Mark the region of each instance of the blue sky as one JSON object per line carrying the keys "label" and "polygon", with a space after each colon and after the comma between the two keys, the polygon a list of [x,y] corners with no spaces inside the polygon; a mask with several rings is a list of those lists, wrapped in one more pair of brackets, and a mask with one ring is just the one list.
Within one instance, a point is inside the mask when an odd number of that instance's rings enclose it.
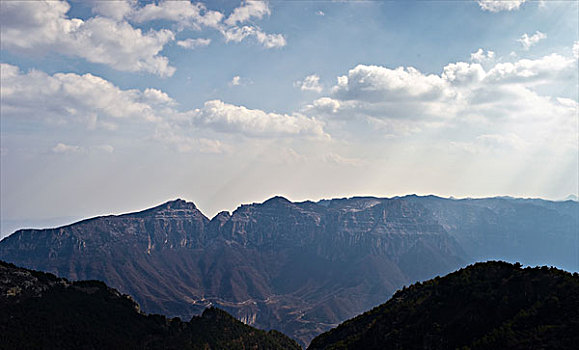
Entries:
{"label": "blue sky", "polygon": [[282,1],[138,2],[130,1],[46,2],[0,2],[2,83],[1,144],[1,202],[2,236],[18,226],[141,209],[179,196],[194,202],[209,216],[276,195],[300,200],[361,195],[392,196],[412,193],[462,197],[505,195],[559,199],[578,192],[578,92],[579,10],[577,1]]}

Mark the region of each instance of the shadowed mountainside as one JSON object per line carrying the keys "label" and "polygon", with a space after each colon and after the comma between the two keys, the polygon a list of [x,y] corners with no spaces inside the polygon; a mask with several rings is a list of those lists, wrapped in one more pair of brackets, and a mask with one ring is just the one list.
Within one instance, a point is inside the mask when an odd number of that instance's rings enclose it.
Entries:
{"label": "shadowed mountainside", "polygon": [[139,306],[130,298],[98,281],[83,281],[71,282],[53,275],[24,269],[0,261],[0,349],[271,349],[300,349],[298,344],[281,333],[274,331],[267,332],[245,325],[222,310],[211,308],[205,310],[201,316],[194,317],[188,322],[182,322],[179,318],[169,319],[159,315],[146,315],[139,312]]}
{"label": "shadowed mountainside", "polygon": [[443,277],[416,284],[397,292],[389,301],[315,338],[309,346],[308,350],[357,349],[521,349],[574,349],[579,341],[579,275],[569,273],[553,268],[526,268],[502,262],[488,262],[473,265]]}
{"label": "shadowed mountainside", "polygon": [[418,280],[423,280],[455,270],[470,262],[492,258],[519,261],[525,264],[549,264],[576,270],[578,204],[574,202],[557,202],[503,198],[456,200],[433,197],[408,196],[389,199],[366,197],[295,203],[281,197],[274,197],[261,204],[243,205],[232,213],[222,212],[209,221],[192,203],[178,199],[138,213],[93,218],[60,228],[40,230],[20,230],[0,242],[0,258],[25,267],[51,272],[70,279],[96,279],[135,297],[144,310],[188,319],[212,304],[222,308],[244,322],[262,328],[279,330],[306,344],[316,335],[386,300],[395,290]]}

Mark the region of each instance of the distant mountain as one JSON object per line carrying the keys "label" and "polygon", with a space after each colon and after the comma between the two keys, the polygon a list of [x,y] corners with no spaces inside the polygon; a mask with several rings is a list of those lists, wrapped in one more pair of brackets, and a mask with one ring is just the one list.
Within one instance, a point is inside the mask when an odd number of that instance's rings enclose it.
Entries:
{"label": "distant mountain", "polygon": [[502,262],[488,262],[473,265],[443,277],[416,284],[397,292],[389,301],[315,338],[307,350],[356,349],[537,349],[576,349],[579,342],[579,275],[552,268],[526,268]]}
{"label": "distant mountain", "polygon": [[222,310],[211,308],[205,310],[201,316],[194,317],[188,322],[183,322],[179,319],[169,319],[159,315],[146,315],[139,312],[139,306],[129,297],[97,281],[85,281],[71,282],[53,275],[24,269],[0,261],[0,349],[207,349],[301,349],[296,342],[276,331],[265,332],[243,324]]}
{"label": "distant mountain", "polygon": [[209,220],[193,204],[179,199],[138,213],[93,218],[55,229],[18,231],[0,242],[0,258],[27,267],[54,273],[72,279],[90,279],[101,280],[136,299],[146,311],[189,319],[211,305],[216,305],[248,324],[267,329],[277,329],[306,344],[316,335],[384,301],[402,286],[450,272],[477,260],[502,259],[531,264],[549,264],[577,270],[579,203],[503,198],[453,200],[436,197],[408,196],[390,199],[362,197],[295,203],[277,196],[259,204],[243,205],[232,213],[222,212]]}

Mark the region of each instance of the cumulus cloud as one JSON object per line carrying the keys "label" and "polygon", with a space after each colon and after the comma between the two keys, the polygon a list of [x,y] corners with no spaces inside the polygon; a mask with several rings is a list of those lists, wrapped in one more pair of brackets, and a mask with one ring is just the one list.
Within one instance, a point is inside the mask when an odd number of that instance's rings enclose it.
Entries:
{"label": "cumulus cloud", "polygon": [[[396,136],[410,135],[429,130],[442,130],[446,128],[458,130],[466,125],[469,133],[476,129],[481,133],[473,138],[478,147],[493,147],[508,146],[515,150],[522,150],[525,145],[532,144],[549,145],[554,134],[558,136],[552,147],[576,147],[578,135],[576,124],[577,103],[571,99],[545,95],[545,91],[555,91],[565,84],[570,84],[577,79],[576,59],[554,54],[536,59],[516,59],[512,62],[495,63],[486,69],[478,63],[457,62],[446,65],[440,74],[425,74],[411,67],[390,68],[381,66],[358,65],[343,76],[339,76],[329,95],[315,100],[303,110],[310,114],[328,122],[336,121],[356,123],[360,121],[385,135]],[[498,133],[495,128],[503,128],[511,133]],[[357,124],[352,130],[358,129],[362,124]]]}
{"label": "cumulus cloud", "polygon": [[253,18],[260,19],[267,15],[270,15],[271,13],[269,8],[267,2],[263,1],[254,1],[246,1],[239,7],[234,9],[230,15],[225,21],[226,25],[234,26],[239,23],[243,23]]}
{"label": "cumulus cloud", "polygon": [[234,76],[230,82],[229,85],[232,86],[237,86],[241,85],[241,80],[240,76]]}
{"label": "cumulus cloud", "polygon": [[478,50],[470,55],[471,59],[471,61],[476,62],[482,62],[494,59],[495,55],[496,54],[492,51],[486,51],[481,48],[478,49]]}
{"label": "cumulus cloud", "polygon": [[305,77],[303,81],[298,81],[294,83],[294,86],[299,88],[303,91],[312,91],[320,93],[323,89],[319,81],[320,77],[315,74],[313,74],[306,77]]}
{"label": "cumulus cloud", "polygon": [[157,31],[153,30],[143,33],[140,29],[134,28],[127,22],[103,17],[94,17],[84,21],[77,18],[68,18],[66,14],[71,7],[68,3],[61,1],[39,2],[25,1],[3,3],[0,19],[2,23],[2,38],[1,45],[2,49],[39,54],[51,51],[70,56],[81,57],[90,62],[104,64],[118,70],[134,72],[142,71],[152,73],[164,77],[171,76],[176,69],[170,66],[167,58],[159,55],[165,44],[174,39],[174,34],[170,30],[162,29]]}
{"label": "cumulus cloud", "polygon": [[391,69],[380,66],[375,66],[359,65],[349,71],[347,75],[338,77],[337,84],[332,89],[332,94],[342,100],[387,101],[399,101],[407,99],[419,99],[425,101],[439,98],[446,94],[446,86],[444,81],[440,76],[432,75],[425,75],[413,67],[399,67],[395,69]]}
{"label": "cumulus cloud", "polygon": [[424,74],[412,67],[400,67],[393,69],[387,67],[359,65],[349,71],[347,75],[338,77],[336,86],[332,87],[330,96],[318,99],[308,107],[312,110],[335,113],[341,111],[381,112],[380,117],[389,117],[400,116],[408,119],[411,114],[422,114],[430,116],[442,116],[454,113],[454,108],[463,108],[467,106],[471,97],[487,94],[495,94],[499,87],[506,87],[515,84],[519,88],[525,89],[540,84],[555,83],[568,79],[570,75],[576,74],[575,59],[553,54],[535,60],[523,59],[513,62],[498,63],[486,70],[478,63],[455,62],[445,66],[441,74]]}
{"label": "cumulus cloud", "polygon": [[218,28],[224,16],[221,12],[208,10],[204,4],[200,3],[192,3],[188,1],[161,1],[163,2],[147,4],[143,7],[136,10],[131,14],[131,19],[136,22],[144,22],[156,20],[167,20],[177,22],[183,28],[188,27],[193,28],[198,30],[204,27]]}
{"label": "cumulus cloud", "polygon": [[522,4],[526,2],[526,0],[476,0],[479,5],[483,10],[492,12],[509,11],[518,10]]}
{"label": "cumulus cloud", "polygon": [[328,137],[323,128],[323,123],[315,119],[309,118],[301,114],[286,115],[288,114],[267,113],[263,111],[255,109],[249,109],[243,106],[238,106],[225,103],[219,100],[206,101],[203,107],[190,113],[192,122],[198,126],[208,127],[218,132],[240,133],[247,136],[269,137],[280,136],[299,136]]}
{"label": "cumulus cloud", "polygon": [[281,34],[272,34],[266,33],[259,27],[255,25],[241,25],[246,22],[255,19],[260,19],[271,13],[267,2],[259,1],[246,1],[236,8],[232,12],[226,19],[224,14],[218,11],[209,10],[203,3],[192,3],[188,1],[161,1],[163,2],[149,4],[132,12],[129,17],[134,21],[139,23],[156,20],[166,20],[178,23],[179,29],[190,28],[200,30],[206,27],[218,30],[223,36],[226,42],[240,42],[248,38],[252,38],[258,43],[267,48],[278,48],[286,45],[285,37]]}
{"label": "cumulus cloud", "polygon": [[[188,111],[180,111],[176,109],[176,102],[163,91],[151,87],[142,91],[134,89],[122,90],[107,80],[90,74],[59,73],[51,75],[35,70],[25,73],[15,66],[1,63],[0,91],[2,99],[2,116],[9,118],[27,118],[33,120],[51,122],[56,125],[74,123],[84,125],[88,129],[117,129],[117,124],[129,120],[144,120],[150,123],[160,135],[157,139],[191,140],[191,136],[186,136],[185,133],[206,128],[224,133],[240,134],[251,137],[273,137],[278,136],[297,137],[301,136],[327,138],[322,122],[301,114],[279,114],[228,104],[218,100],[207,101],[202,108]],[[217,150],[219,145],[193,137],[195,146],[203,145],[204,149],[213,148]],[[65,150],[61,145],[58,149]],[[180,146],[182,150],[188,147]]]}
{"label": "cumulus cloud", "polygon": [[284,36],[280,34],[268,34],[262,31],[259,27],[255,26],[245,26],[241,27],[233,27],[221,30],[226,42],[240,42],[245,39],[249,37],[253,37],[258,42],[267,48],[277,48],[285,46],[287,43]]}
{"label": "cumulus cloud", "polygon": [[447,95],[456,95],[456,91],[452,91],[452,86],[446,85],[449,83],[454,86],[469,85],[480,82],[485,76],[485,72],[482,66],[477,63],[473,63],[458,62],[456,63],[451,63],[444,67],[441,77],[446,84],[445,88],[447,92]]}
{"label": "cumulus cloud", "polygon": [[487,72],[486,80],[490,82],[513,83],[531,84],[551,82],[562,79],[566,79],[577,70],[576,63],[573,59],[556,54],[552,54],[535,60],[527,59],[521,59],[513,63],[509,62],[497,64]]}
{"label": "cumulus cloud", "polygon": [[146,102],[147,104],[152,105],[163,105],[172,106],[177,104],[169,95],[164,92],[160,90],[152,88],[148,88],[143,91],[142,96],[142,100]]}
{"label": "cumulus cloud", "polygon": [[89,127],[100,126],[110,129],[112,120],[126,118],[137,118],[152,121],[159,120],[152,105],[169,105],[175,102],[159,90],[148,89],[143,92],[136,90],[121,90],[110,82],[99,77],[89,74],[80,75],[72,73],[59,73],[51,75],[35,70],[25,73],[21,72],[18,67],[7,64],[1,64],[1,88],[3,115],[52,120],[57,122],[80,121],[85,121]]}
{"label": "cumulus cloud", "polygon": [[579,59],[579,41],[575,41],[572,48],[573,56],[577,59]]}
{"label": "cumulus cloud", "polygon": [[190,38],[185,40],[179,41],[177,41],[177,45],[184,48],[189,49],[193,49],[195,48],[208,46],[211,42],[211,39],[205,38],[200,38],[194,39]]}
{"label": "cumulus cloud", "polygon": [[137,5],[137,0],[120,0],[112,1],[92,0],[90,2],[92,6],[92,12],[96,14],[114,19],[119,21],[123,19],[133,12]]}
{"label": "cumulus cloud", "polygon": [[531,36],[530,36],[526,33],[522,35],[520,39],[516,40],[521,43],[521,44],[525,50],[529,50],[530,48],[536,44],[541,40],[547,38],[547,35],[539,31],[535,31],[537,32]]}
{"label": "cumulus cloud", "polygon": [[308,108],[313,110],[317,110],[323,113],[336,113],[340,109],[341,105],[339,101],[338,100],[327,97],[323,97],[313,101],[313,104]]}

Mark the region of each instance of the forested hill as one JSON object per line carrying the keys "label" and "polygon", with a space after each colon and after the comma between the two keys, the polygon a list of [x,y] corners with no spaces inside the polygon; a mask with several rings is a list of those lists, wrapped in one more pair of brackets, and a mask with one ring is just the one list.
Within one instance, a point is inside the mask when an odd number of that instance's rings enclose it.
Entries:
{"label": "forested hill", "polygon": [[0,261],[0,349],[222,349],[301,349],[297,343],[279,332],[259,330],[244,324],[225,312],[215,308],[206,309],[201,316],[195,316],[187,323],[177,318],[171,319],[158,315],[145,315],[139,311],[139,306],[129,297],[97,281],[85,281],[71,282],[53,275],[25,269]]}
{"label": "forested hill", "polygon": [[547,267],[527,268],[503,262],[492,261],[473,265],[443,277],[416,284],[397,292],[389,301],[315,338],[308,349],[532,349],[576,349],[579,342],[579,275]]}

